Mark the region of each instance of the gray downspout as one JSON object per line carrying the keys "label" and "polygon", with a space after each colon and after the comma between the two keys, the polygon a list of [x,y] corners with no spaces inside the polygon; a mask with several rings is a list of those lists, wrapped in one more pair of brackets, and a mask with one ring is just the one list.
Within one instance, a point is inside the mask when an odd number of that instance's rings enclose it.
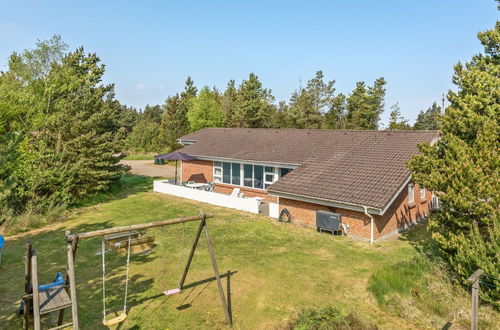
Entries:
{"label": "gray downspout", "polygon": [[367,206],[363,206],[365,215],[366,215],[371,219],[370,230],[370,244],[373,244],[374,240],[373,238],[374,230],[374,221],[373,216],[368,213],[368,209]]}

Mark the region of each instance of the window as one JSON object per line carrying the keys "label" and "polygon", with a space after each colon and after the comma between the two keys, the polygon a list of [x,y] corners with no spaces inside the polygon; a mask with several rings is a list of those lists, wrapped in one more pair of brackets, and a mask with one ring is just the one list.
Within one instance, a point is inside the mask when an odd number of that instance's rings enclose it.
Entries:
{"label": "window", "polygon": [[240,164],[238,163],[232,163],[232,171],[231,180],[231,184],[236,185],[241,185],[241,181]]}
{"label": "window", "polygon": [[214,182],[222,182],[222,164],[223,163],[215,161],[217,162],[214,162],[214,172],[213,174]]}
{"label": "window", "polygon": [[420,187],[420,198],[421,200],[425,200],[426,198],[426,189],[424,187]]}
{"label": "window", "polygon": [[283,169],[270,166],[255,165],[249,164],[234,163],[214,161],[213,164],[213,172],[214,182],[218,183],[222,183],[259,189],[267,189],[272,184],[278,180],[278,176],[284,172],[287,173],[292,169]]}
{"label": "window", "polygon": [[221,182],[229,184],[231,183],[231,163],[229,163],[223,162],[223,181]]}
{"label": "window", "polygon": [[254,165],[254,178],[253,182],[254,184],[254,188],[262,189],[263,187],[263,166],[258,165]]}
{"label": "window", "polygon": [[280,168],[280,178],[284,176],[293,170],[289,168]]}
{"label": "window", "polygon": [[243,185],[247,187],[252,187],[253,185],[253,165],[248,164],[244,164],[243,167],[244,177],[244,181]]}
{"label": "window", "polygon": [[266,166],[264,169],[265,173],[264,174],[264,188],[267,189],[270,185],[276,181],[275,178],[275,168]]}
{"label": "window", "polygon": [[408,187],[408,202],[411,203],[409,204],[414,203],[414,184],[409,184]]}

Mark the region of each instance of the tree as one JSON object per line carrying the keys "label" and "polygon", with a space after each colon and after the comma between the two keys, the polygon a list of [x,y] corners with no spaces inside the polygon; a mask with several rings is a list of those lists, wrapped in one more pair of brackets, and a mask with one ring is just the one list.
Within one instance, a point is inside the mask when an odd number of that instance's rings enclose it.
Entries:
{"label": "tree", "polygon": [[221,103],[225,116],[225,126],[231,127],[233,120],[233,116],[235,109],[237,101],[237,90],[235,86],[235,80],[230,80],[227,85],[226,89],[223,94]]}
{"label": "tree", "polygon": [[391,107],[392,110],[390,114],[389,124],[388,129],[391,130],[407,130],[412,128],[409,124],[407,119],[406,119],[402,116],[400,108],[398,104],[397,103],[392,106]]}
{"label": "tree", "polygon": [[265,128],[272,127],[275,123],[276,108],[273,104],[274,100],[270,90],[263,88],[261,83],[257,75],[250,73],[249,78],[243,81],[239,87],[236,99],[236,104],[232,118],[232,122],[230,126],[235,127]]}
{"label": "tree", "polygon": [[372,86],[368,86],[368,88],[364,82],[358,82],[355,88],[349,96],[347,100],[345,122],[346,128],[355,129],[377,129],[384,107],[385,89],[386,82],[384,78],[377,78]]}
{"label": "tree", "polygon": [[177,139],[185,134],[189,133],[189,122],[187,116],[189,105],[191,101],[197,94],[197,89],[194,85],[193,80],[188,75],[185,85],[184,91],[182,92],[178,101],[178,106],[172,117],[168,122],[167,127],[167,131],[166,142],[168,147],[172,150],[178,148],[179,144],[177,143]]}
{"label": "tree", "polygon": [[[500,173],[499,169],[500,149],[500,75],[500,22],[497,22],[494,29],[477,34],[484,48],[484,53],[475,55],[465,65],[458,63],[455,67],[453,82],[458,86],[458,92],[448,92],[449,106],[441,119],[441,137],[434,145],[424,144],[420,146],[421,153],[413,158],[409,165],[414,174],[415,181],[438,194],[441,200],[441,210],[431,215],[428,226],[434,240],[463,282],[479,267],[492,277],[487,279],[499,288],[500,265]],[[500,291],[484,286],[482,296],[498,305],[500,298]]]}
{"label": "tree", "polygon": [[57,97],[57,91],[49,88],[50,81],[57,72],[55,64],[60,63],[68,46],[64,43],[58,34],[46,41],[38,41],[35,49],[27,49],[21,54],[14,52],[9,58],[8,71],[0,73],[0,134],[11,131],[20,131],[26,129],[31,129],[35,126],[44,125],[46,117],[50,110],[52,101]]}
{"label": "tree", "polygon": [[[0,96],[0,102],[3,118],[13,115],[8,123],[2,124],[3,135],[0,140],[16,147],[4,149],[2,159],[11,159],[15,155],[15,166],[9,167],[9,171],[1,174],[4,183],[15,178],[15,185],[10,185],[8,208],[13,216],[26,212],[42,213],[54,206],[72,204],[84,197],[95,192],[105,190],[112,183],[118,180],[123,172],[123,167],[117,164],[120,158],[115,156],[122,144],[120,132],[120,118],[122,107],[114,98],[113,85],[102,85],[104,68],[96,54],[86,54],[82,48],[67,54],[62,54],[66,46],[57,35],[49,41],[38,42],[36,50],[25,50],[22,54],[13,53],[10,57],[8,71],[0,73],[0,90],[5,93]],[[16,143],[9,142],[8,136],[16,136]],[[5,209],[4,204],[0,208]]]}
{"label": "tree", "polygon": [[153,122],[159,124],[161,121],[163,113],[163,108],[159,105],[151,106],[147,104],[142,114],[142,117],[147,121]]}
{"label": "tree", "polygon": [[335,90],[334,85],[335,81],[331,81],[325,82],[322,71],[317,71],[315,76],[313,79],[309,80],[305,88],[302,88],[292,94],[290,101],[285,113],[285,119],[287,127],[300,128],[322,128],[324,123],[324,114],[331,109],[334,101],[334,94]]}
{"label": "tree", "polygon": [[197,97],[191,99],[187,115],[191,132],[192,131],[196,131],[206,127],[220,127],[224,124],[225,118],[222,107],[220,103],[220,96],[217,90],[211,90],[206,86],[201,91]]}
{"label": "tree", "polygon": [[441,107],[436,104],[438,103],[433,102],[432,106],[428,108],[425,112],[421,110],[412,129],[419,130],[435,130],[439,129],[440,122],[441,116]]}

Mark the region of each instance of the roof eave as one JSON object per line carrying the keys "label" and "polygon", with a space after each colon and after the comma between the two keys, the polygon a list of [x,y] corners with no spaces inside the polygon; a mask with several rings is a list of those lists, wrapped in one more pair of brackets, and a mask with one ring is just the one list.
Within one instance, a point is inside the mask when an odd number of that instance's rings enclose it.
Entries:
{"label": "roof eave", "polygon": [[355,211],[364,212],[364,207],[367,206],[369,214],[379,215],[383,215],[382,209],[373,206],[351,203],[320,198],[297,194],[285,192],[276,191],[268,189],[268,193],[273,196],[297,200],[312,203],[328,206],[342,208],[351,210]]}

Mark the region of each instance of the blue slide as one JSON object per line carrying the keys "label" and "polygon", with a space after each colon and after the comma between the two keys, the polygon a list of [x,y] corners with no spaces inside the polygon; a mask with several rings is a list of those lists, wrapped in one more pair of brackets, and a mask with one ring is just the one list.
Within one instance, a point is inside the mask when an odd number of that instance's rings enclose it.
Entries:
{"label": "blue slide", "polygon": [[52,288],[59,286],[64,285],[65,281],[61,272],[57,272],[56,276],[53,282],[48,284],[39,285],[39,291],[41,292],[46,291]]}

